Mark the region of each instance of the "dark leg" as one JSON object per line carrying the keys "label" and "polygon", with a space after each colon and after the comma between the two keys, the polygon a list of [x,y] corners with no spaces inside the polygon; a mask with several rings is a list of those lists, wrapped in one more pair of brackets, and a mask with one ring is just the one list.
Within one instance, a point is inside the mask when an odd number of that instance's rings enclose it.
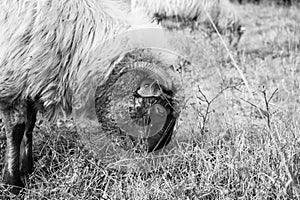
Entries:
{"label": "dark leg", "polygon": [[23,136],[25,128],[25,111],[26,113],[25,105],[20,104],[19,106],[10,107],[3,110],[4,117],[4,121],[6,128],[6,136],[7,144],[5,158],[5,162],[3,174],[4,183],[13,186],[11,192],[17,194],[24,185],[20,177],[19,164],[20,146]]}
{"label": "dark leg", "polygon": [[33,166],[32,147],[32,133],[35,125],[37,112],[32,102],[28,102],[27,105],[27,110],[25,118],[25,133],[21,144],[20,155],[20,170],[21,176],[29,174],[33,172]]}

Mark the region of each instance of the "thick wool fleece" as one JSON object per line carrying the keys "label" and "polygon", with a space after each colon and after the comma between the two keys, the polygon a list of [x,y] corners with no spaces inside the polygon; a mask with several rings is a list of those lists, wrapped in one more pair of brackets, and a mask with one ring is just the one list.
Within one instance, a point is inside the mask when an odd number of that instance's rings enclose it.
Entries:
{"label": "thick wool fleece", "polygon": [[80,94],[92,78],[103,76],[112,68],[110,64],[113,59],[121,54],[128,47],[133,48],[139,44],[130,44],[131,40],[123,36],[131,30],[148,27],[155,28],[141,13],[130,13],[130,5],[123,1],[118,0],[4,0],[0,2],[1,11],[0,16],[0,110],[26,99],[38,101],[50,118],[54,117],[60,109],[70,113],[72,105],[72,98],[75,92]]}

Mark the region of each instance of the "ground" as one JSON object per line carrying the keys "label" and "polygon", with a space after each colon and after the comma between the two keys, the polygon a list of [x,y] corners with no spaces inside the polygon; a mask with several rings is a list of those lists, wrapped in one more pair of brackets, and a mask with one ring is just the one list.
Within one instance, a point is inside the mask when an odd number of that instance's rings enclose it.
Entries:
{"label": "ground", "polygon": [[[59,126],[40,120],[34,132],[34,145],[35,171],[26,181],[26,189],[23,194],[24,199],[225,199],[300,199],[300,157],[300,101],[300,23],[300,15],[299,8],[288,8],[247,4],[245,5],[236,5],[246,27],[246,33],[242,38],[237,51],[230,48],[233,61],[219,38],[215,36],[212,41],[199,31],[191,32],[187,30],[171,32],[173,43],[181,54],[191,61],[191,65],[185,66],[182,70],[182,80],[185,90],[186,100],[177,125],[175,135],[170,145],[163,150],[152,154],[128,152],[117,148],[110,149],[100,158],[92,154],[82,141],[80,135],[72,124]],[[3,167],[4,145],[4,137],[0,137],[0,167]]]}

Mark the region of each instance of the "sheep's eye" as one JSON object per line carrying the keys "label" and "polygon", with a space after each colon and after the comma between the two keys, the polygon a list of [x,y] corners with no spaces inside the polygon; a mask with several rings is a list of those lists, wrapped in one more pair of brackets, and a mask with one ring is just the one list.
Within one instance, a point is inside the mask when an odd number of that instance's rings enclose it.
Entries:
{"label": "sheep's eye", "polygon": [[144,84],[145,89],[146,88],[149,87],[149,84]]}

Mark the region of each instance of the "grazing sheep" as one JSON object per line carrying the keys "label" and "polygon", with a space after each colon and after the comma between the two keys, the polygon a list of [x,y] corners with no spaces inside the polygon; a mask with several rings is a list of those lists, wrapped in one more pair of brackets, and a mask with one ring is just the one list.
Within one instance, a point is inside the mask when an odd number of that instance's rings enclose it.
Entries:
{"label": "grazing sheep", "polygon": [[[236,47],[242,35],[244,30],[240,22],[240,19],[233,5],[227,0],[168,0],[170,1],[162,0],[158,0],[154,1],[148,0],[132,0],[132,10],[138,9],[142,9],[151,17],[155,19],[155,20],[168,28],[181,28],[185,26],[185,25],[190,26],[193,30],[197,26],[203,26],[208,29],[210,34],[214,31],[213,27],[206,13],[208,13],[211,18],[217,29],[221,34],[228,35],[229,39],[229,43]],[[179,23],[181,25],[175,25],[175,22]]]}
{"label": "grazing sheep", "polygon": [[25,187],[20,177],[33,171],[32,146],[32,133],[35,125],[37,111],[42,110],[48,119],[55,119],[61,111],[71,114],[74,94],[84,97],[88,83],[91,79],[104,80],[112,70],[113,65],[109,64],[129,46],[130,39],[119,40],[118,36],[144,24],[150,25],[147,18],[140,15],[131,14],[129,5],[120,0],[2,0],[0,4],[1,9],[0,18],[0,110],[3,114],[6,128],[7,145],[3,179],[5,184],[13,185],[12,192],[18,193],[20,187]]}

